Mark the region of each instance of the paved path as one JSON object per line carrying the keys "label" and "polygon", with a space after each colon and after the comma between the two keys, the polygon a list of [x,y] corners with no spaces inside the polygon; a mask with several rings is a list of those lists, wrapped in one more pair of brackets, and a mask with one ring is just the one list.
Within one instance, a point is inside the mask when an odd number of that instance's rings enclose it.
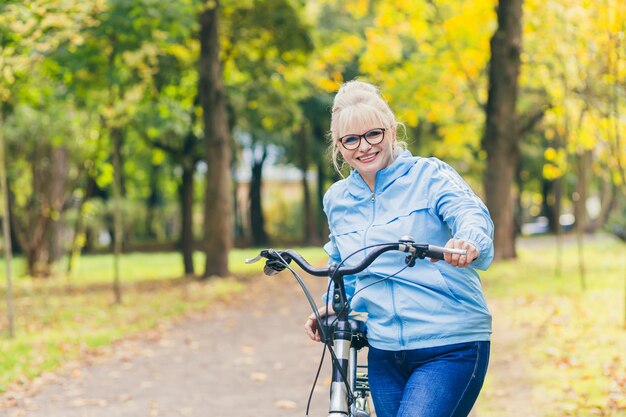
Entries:
{"label": "paved path", "polygon": [[[0,417],[294,417],[305,416],[306,402],[323,346],[307,339],[303,329],[303,320],[309,313],[309,307],[299,286],[287,273],[272,278],[261,277],[250,280],[248,290],[229,301],[218,303],[200,316],[183,320],[162,331],[149,333],[140,338],[117,344],[110,353],[70,367],[44,384],[33,384],[30,395],[4,396],[3,403],[13,403],[10,408],[0,409]],[[503,320],[495,319],[496,328],[490,372],[497,385],[484,395],[490,405],[485,412],[474,412],[471,417],[529,417],[530,390],[515,349],[518,338]],[[327,370],[321,377],[315,392],[311,416],[326,416],[329,378]],[[306,278],[307,283],[317,298],[325,289],[325,279]]]}
{"label": "paved path", "polygon": [[[285,273],[273,278],[261,277],[252,281],[246,293],[227,303],[219,303],[204,316],[177,323],[168,330],[142,339],[119,344],[112,356],[96,360],[93,365],[74,367],[41,388],[35,396],[17,399],[18,406],[0,410],[0,416],[59,417],[160,417],[298,417],[302,416],[323,346],[306,338],[303,327],[304,319],[309,314],[306,300],[298,284]],[[322,415],[327,395],[327,378],[324,374],[313,397],[318,402],[311,415]],[[314,295],[324,292],[324,280],[309,278],[308,282]]]}

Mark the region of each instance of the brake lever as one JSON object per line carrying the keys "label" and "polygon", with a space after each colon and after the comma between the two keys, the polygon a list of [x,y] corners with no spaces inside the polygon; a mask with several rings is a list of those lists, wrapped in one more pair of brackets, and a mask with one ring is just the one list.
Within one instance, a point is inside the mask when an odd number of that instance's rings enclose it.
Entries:
{"label": "brake lever", "polygon": [[244,261],[246,265],[247,264],[250,264],[255,263],[264,258],[263,257],[261,254],[260,254],[253,258],[249,258]]}

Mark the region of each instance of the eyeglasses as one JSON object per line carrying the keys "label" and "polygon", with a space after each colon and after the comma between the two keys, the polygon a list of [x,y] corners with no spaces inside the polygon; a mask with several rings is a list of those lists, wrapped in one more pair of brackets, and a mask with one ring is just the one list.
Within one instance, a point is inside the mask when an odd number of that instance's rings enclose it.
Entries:
{"label": "eyeglasses", "polygon": [[361,139],[365,139],[365,141],[371,145],[375,145],[381,143],[384,138],[384,133],[386,129],[382,128],[376,128],[368,131],[361,135],[356,134],[352,134],[346,135],[338,139],[338,140],[346,150],[354,150],[358,148],[361,143]]}

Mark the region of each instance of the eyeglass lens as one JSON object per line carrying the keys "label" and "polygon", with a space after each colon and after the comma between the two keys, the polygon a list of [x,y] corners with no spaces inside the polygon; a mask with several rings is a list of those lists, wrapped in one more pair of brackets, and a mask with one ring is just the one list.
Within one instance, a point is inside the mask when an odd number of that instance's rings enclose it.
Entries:
{"label": "eyeglass lens", "polygon": [[366,140],[370,145],[374,145],[379,143],[383,140],[384,134],[384,129],[376,128],[378,129],[373,129],[361,135],[347,135],[341,138],[340,140],[342,144],[346,149],[351,150],[358,148],[360,144],[362,138]]}

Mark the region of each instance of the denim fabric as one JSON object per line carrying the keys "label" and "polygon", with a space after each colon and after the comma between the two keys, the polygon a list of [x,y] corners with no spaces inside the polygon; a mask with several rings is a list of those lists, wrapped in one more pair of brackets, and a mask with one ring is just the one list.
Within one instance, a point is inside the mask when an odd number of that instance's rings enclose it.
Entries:
{"label": "denim fabric", "polygon": [[467,417],[481,390],[488,366],[490,350],[490,343],[481,341],[402,351],[386,351],[370,347],[368,358],[369,377],[371,392],[377,417]]}

